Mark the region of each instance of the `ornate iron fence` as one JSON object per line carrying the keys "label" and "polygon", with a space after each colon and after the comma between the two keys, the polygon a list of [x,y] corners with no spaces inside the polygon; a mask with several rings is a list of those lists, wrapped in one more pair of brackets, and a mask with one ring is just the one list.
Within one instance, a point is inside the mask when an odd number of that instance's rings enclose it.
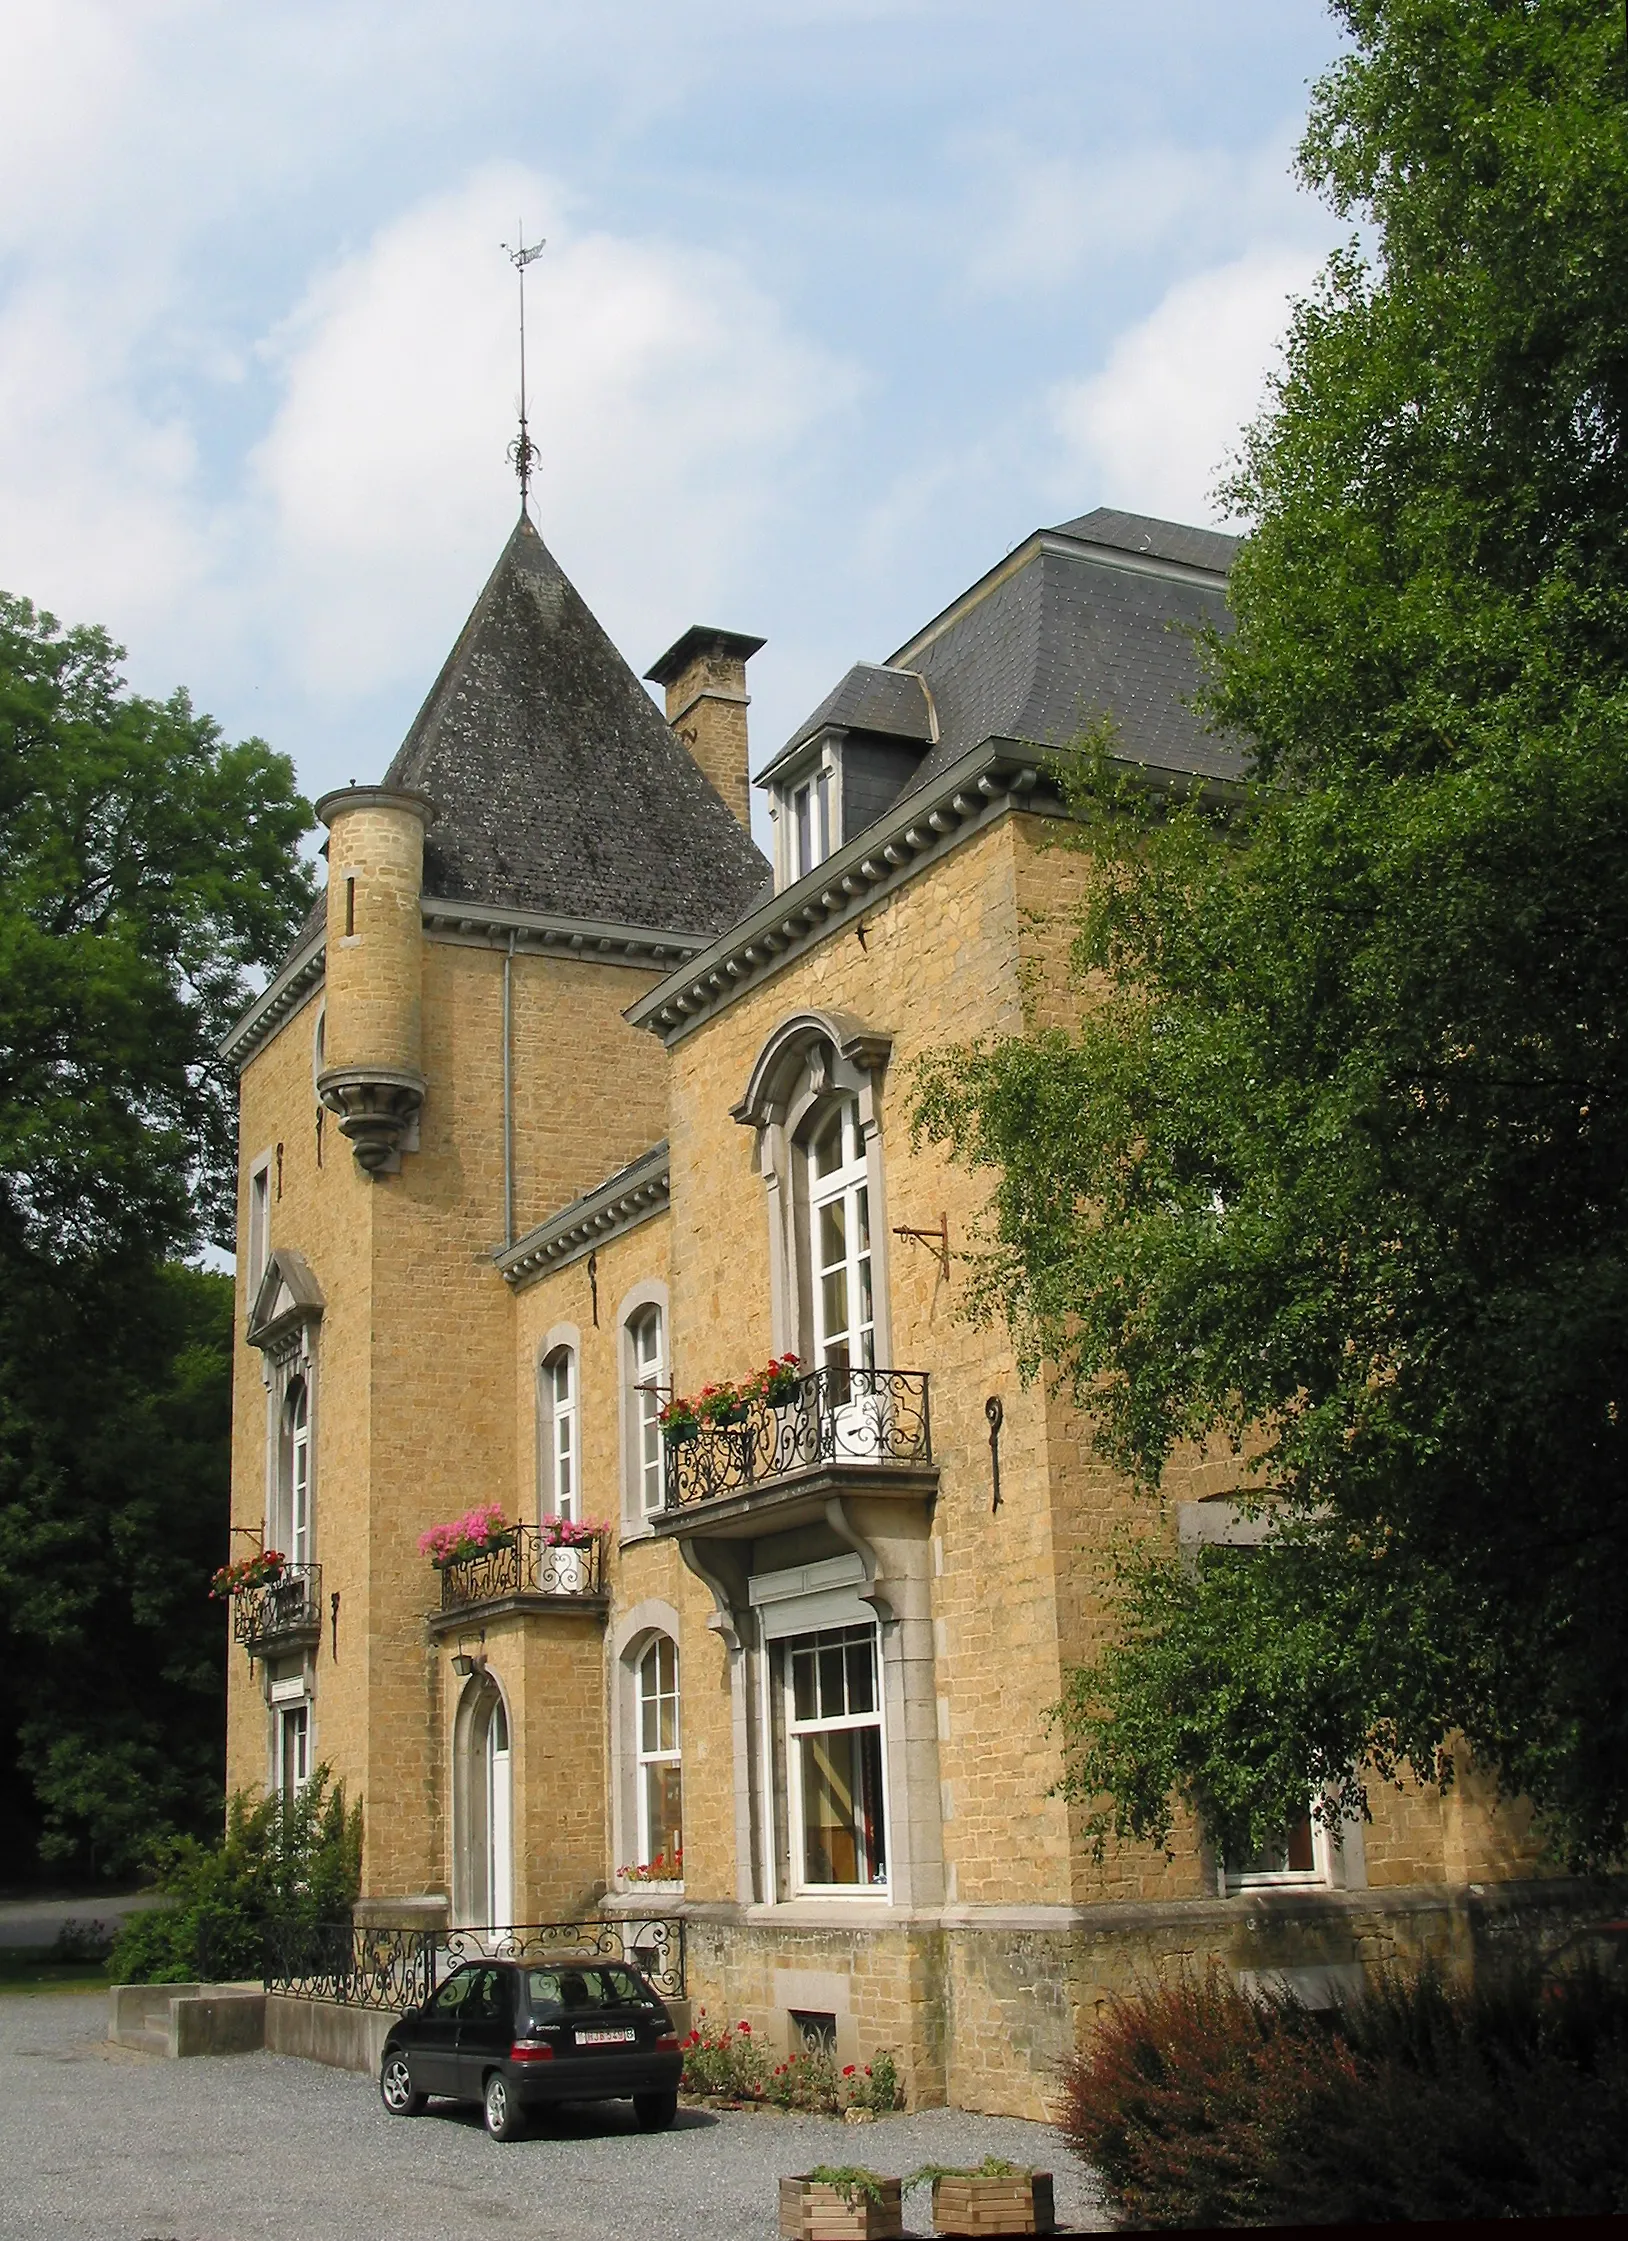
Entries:
{"label": "ornate iron fence", "polygon": [[927,1373],[827,1367],[798,1379],[793,1396],[778,1407],[754,1400],[736,1425],[698,1428],[691,1437],[671,1443],[667,1450],[665,1508],[673,1510],[726,1495],[739,1494],[792,1473],[837,1463],[868,1465],[928,1465],[932,1461]]}
{"label": "ornate iron fence", "polygon": [[347,1924],[274,1924],[265,1928],[263,1978],[265,1989],[301,1998],[329,2000],[347,2006],[405,2013],[428,1999],[438,1981],[436,1934],[422,1930],[357,1928]]}
{"label": "ornate iron fence", "polygon": [[665,1999],[685,1996],[685,1930],[680,1918],[638,1916],[545,1924],[468,1927],[446,1932],[392,1928],[355,1928],[348,1924],[266,1924],[263,1933],[263,1981],[267,1992],[389,2012],[404,2012],[422,2004],[454,1968],[472,1959],[558,1960],[589,1956],[628,1962],[640,1969]]}
{"label": "ornate iron fence", "polygon": [[257,1655],[266,1644],[279,1640],[319,1639],[321,1630],[321,1565],[298,1565],[288,1564],[274,1580],[240,1591],[233,1598],[233,1639]]}
{"label": "ornate iron fence", "polygon": [[683,1997],[685,1986],[685,1924],[680,1918],[630,1916],[534,1925],[462,1928],[442,1934],[441,1951],[449,1966],[479,1957],[526,1960],[564,1959],[573,1955],[627,1961],[641,1970],[664,1997]]}
{"label": "ornate iron fence", "polygon": [[603,1594],[603,1541],[598,1535],[580,1547],[554,1546],[538,1528],[522,1524],[511,1529],[501,1543],[448,1564],[441,1573],[441,1611],[453,1613],[522,1593],[568,1598]]}

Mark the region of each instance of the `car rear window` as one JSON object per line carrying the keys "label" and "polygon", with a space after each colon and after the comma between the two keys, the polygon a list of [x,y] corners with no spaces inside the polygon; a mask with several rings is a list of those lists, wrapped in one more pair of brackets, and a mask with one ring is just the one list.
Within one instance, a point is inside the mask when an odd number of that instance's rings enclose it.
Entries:
{"label": "car rear window", "polygon": [[529,2006],[534,2020],[545,2021],[579,2013],[633,2005],[648,2008],[656,2005],[648,1988],[628,1969],[613,1966],[596,1965],[531,1968],[526,1973]]}

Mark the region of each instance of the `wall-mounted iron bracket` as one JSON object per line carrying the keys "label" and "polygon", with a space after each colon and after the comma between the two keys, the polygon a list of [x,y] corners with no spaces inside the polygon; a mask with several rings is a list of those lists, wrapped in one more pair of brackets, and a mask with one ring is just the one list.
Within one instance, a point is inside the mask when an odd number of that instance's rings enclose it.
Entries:
{"label": "wall-mounted iron bracket", "polygon": [[943,1213],[939,1229],[931,1230],[896,1224],[893,1235],[929,1245],[938,1261],[943,1279],[947,1284],[950,1280],[950,1251],[947,1213]]}

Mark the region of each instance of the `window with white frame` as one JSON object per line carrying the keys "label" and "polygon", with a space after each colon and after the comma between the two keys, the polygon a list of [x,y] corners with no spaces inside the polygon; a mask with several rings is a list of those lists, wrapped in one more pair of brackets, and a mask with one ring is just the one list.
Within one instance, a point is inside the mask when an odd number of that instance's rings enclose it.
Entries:
{"label": "window with white frame", "polygon": [[835,1370],[874,1368],[876,1355],[869,1188],[866,1153],[857,1097],[841,1096],[820,1107],[805,1141],[814,1366]]}
{"label": "window with white frame", "polygon": [[778,886],[782,888],[793,884],[826,860],[841,844],[838,771],[835,746],[827,746],[819,759],[774,787],[772,816],[775,827]]}
{"label": "window with white frame", "polygon": [[280,1707],[277,1716],[277,1787],[285,1797],[293,1797],[305,1786],[310,1774],[310,1706],[306,1701]]}
{"label": "window with white frame", "polygon": [[311,1562],[312,1521],[311,1482],[311,1433],[308,1385],[302,1378],[291,1387],[287,1405],[289,1422],[289,1511],[288,1556],[295,1566]]}
{"label": "window with white frame", "polygon": [[666,1881],[682,1878],[682,1781],[678,1650],[670,1635],[657,1634],[639,1661],[637,1677],[637,1735],[638,1837],[641,1866],[667,1868]]}
{"label": "window with white frame", "polygon": [[650,1304],[635,1310],[626,1323],[626,1349],[628,1384],[628,1424],[633,1506],[638,1517],[649,1517],[662,1509],[665,1490],[665,1456],[660,1414],[665,1399],[666,1369],[663,1314],[659,1305]]}
{"label": "window with white frame", "polygon": [[267,1523],[269,1542],[293,1564],[306,1565],[312,1561],[314,1530],[313,1472],[310,1388],[305,1376],[293,1375],[286,1385],[279,1412],[274,1497]]}
{"label": "window with white frame", "polygon": [[1326,1884],[1331,1881],[1331,1844],[1329,1835],[1309,1803],[1275,1838],[1245,1862],[1234,1868],[1229,1862],[1224,1871],[1227,1890],[1264,1887]]}
{"label": "window with white frame", "polygon": [[854,1626],[792,1638],[783,1649],[787,1783],[794,1891],[885,1890],[887,1882],[884,1743],[876,1627]]}
{"label": "window with white frame", "polygon": [[542,1459],[542,1505],[545,1513],[572,1521],[580,1516],[579,1461],[579,1420],[576,1358],[572,1348],[562,1345],[549,1354],[541,1366],[539,1400]]}

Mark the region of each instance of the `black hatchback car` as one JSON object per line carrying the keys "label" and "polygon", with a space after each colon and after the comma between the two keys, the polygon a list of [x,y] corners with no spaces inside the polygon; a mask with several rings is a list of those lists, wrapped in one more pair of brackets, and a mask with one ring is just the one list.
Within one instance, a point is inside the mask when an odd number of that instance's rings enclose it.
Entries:
{"label": "black hatchback car", "polygon": [[683,2058],[669,2012],[651,1985],[629,1966],[588,1957],[476,1961],[458,1968],[421,2007],[397,2021],[386,2038],[380,2073],[380,2096],[391,2115],[416,2116],[432,2095],[482,2104],[490,2136],[503,2142],[521,2136],[536,2108],[554,2102],[630,2098],[641,2130],[662,2130],[674,2121]]}

